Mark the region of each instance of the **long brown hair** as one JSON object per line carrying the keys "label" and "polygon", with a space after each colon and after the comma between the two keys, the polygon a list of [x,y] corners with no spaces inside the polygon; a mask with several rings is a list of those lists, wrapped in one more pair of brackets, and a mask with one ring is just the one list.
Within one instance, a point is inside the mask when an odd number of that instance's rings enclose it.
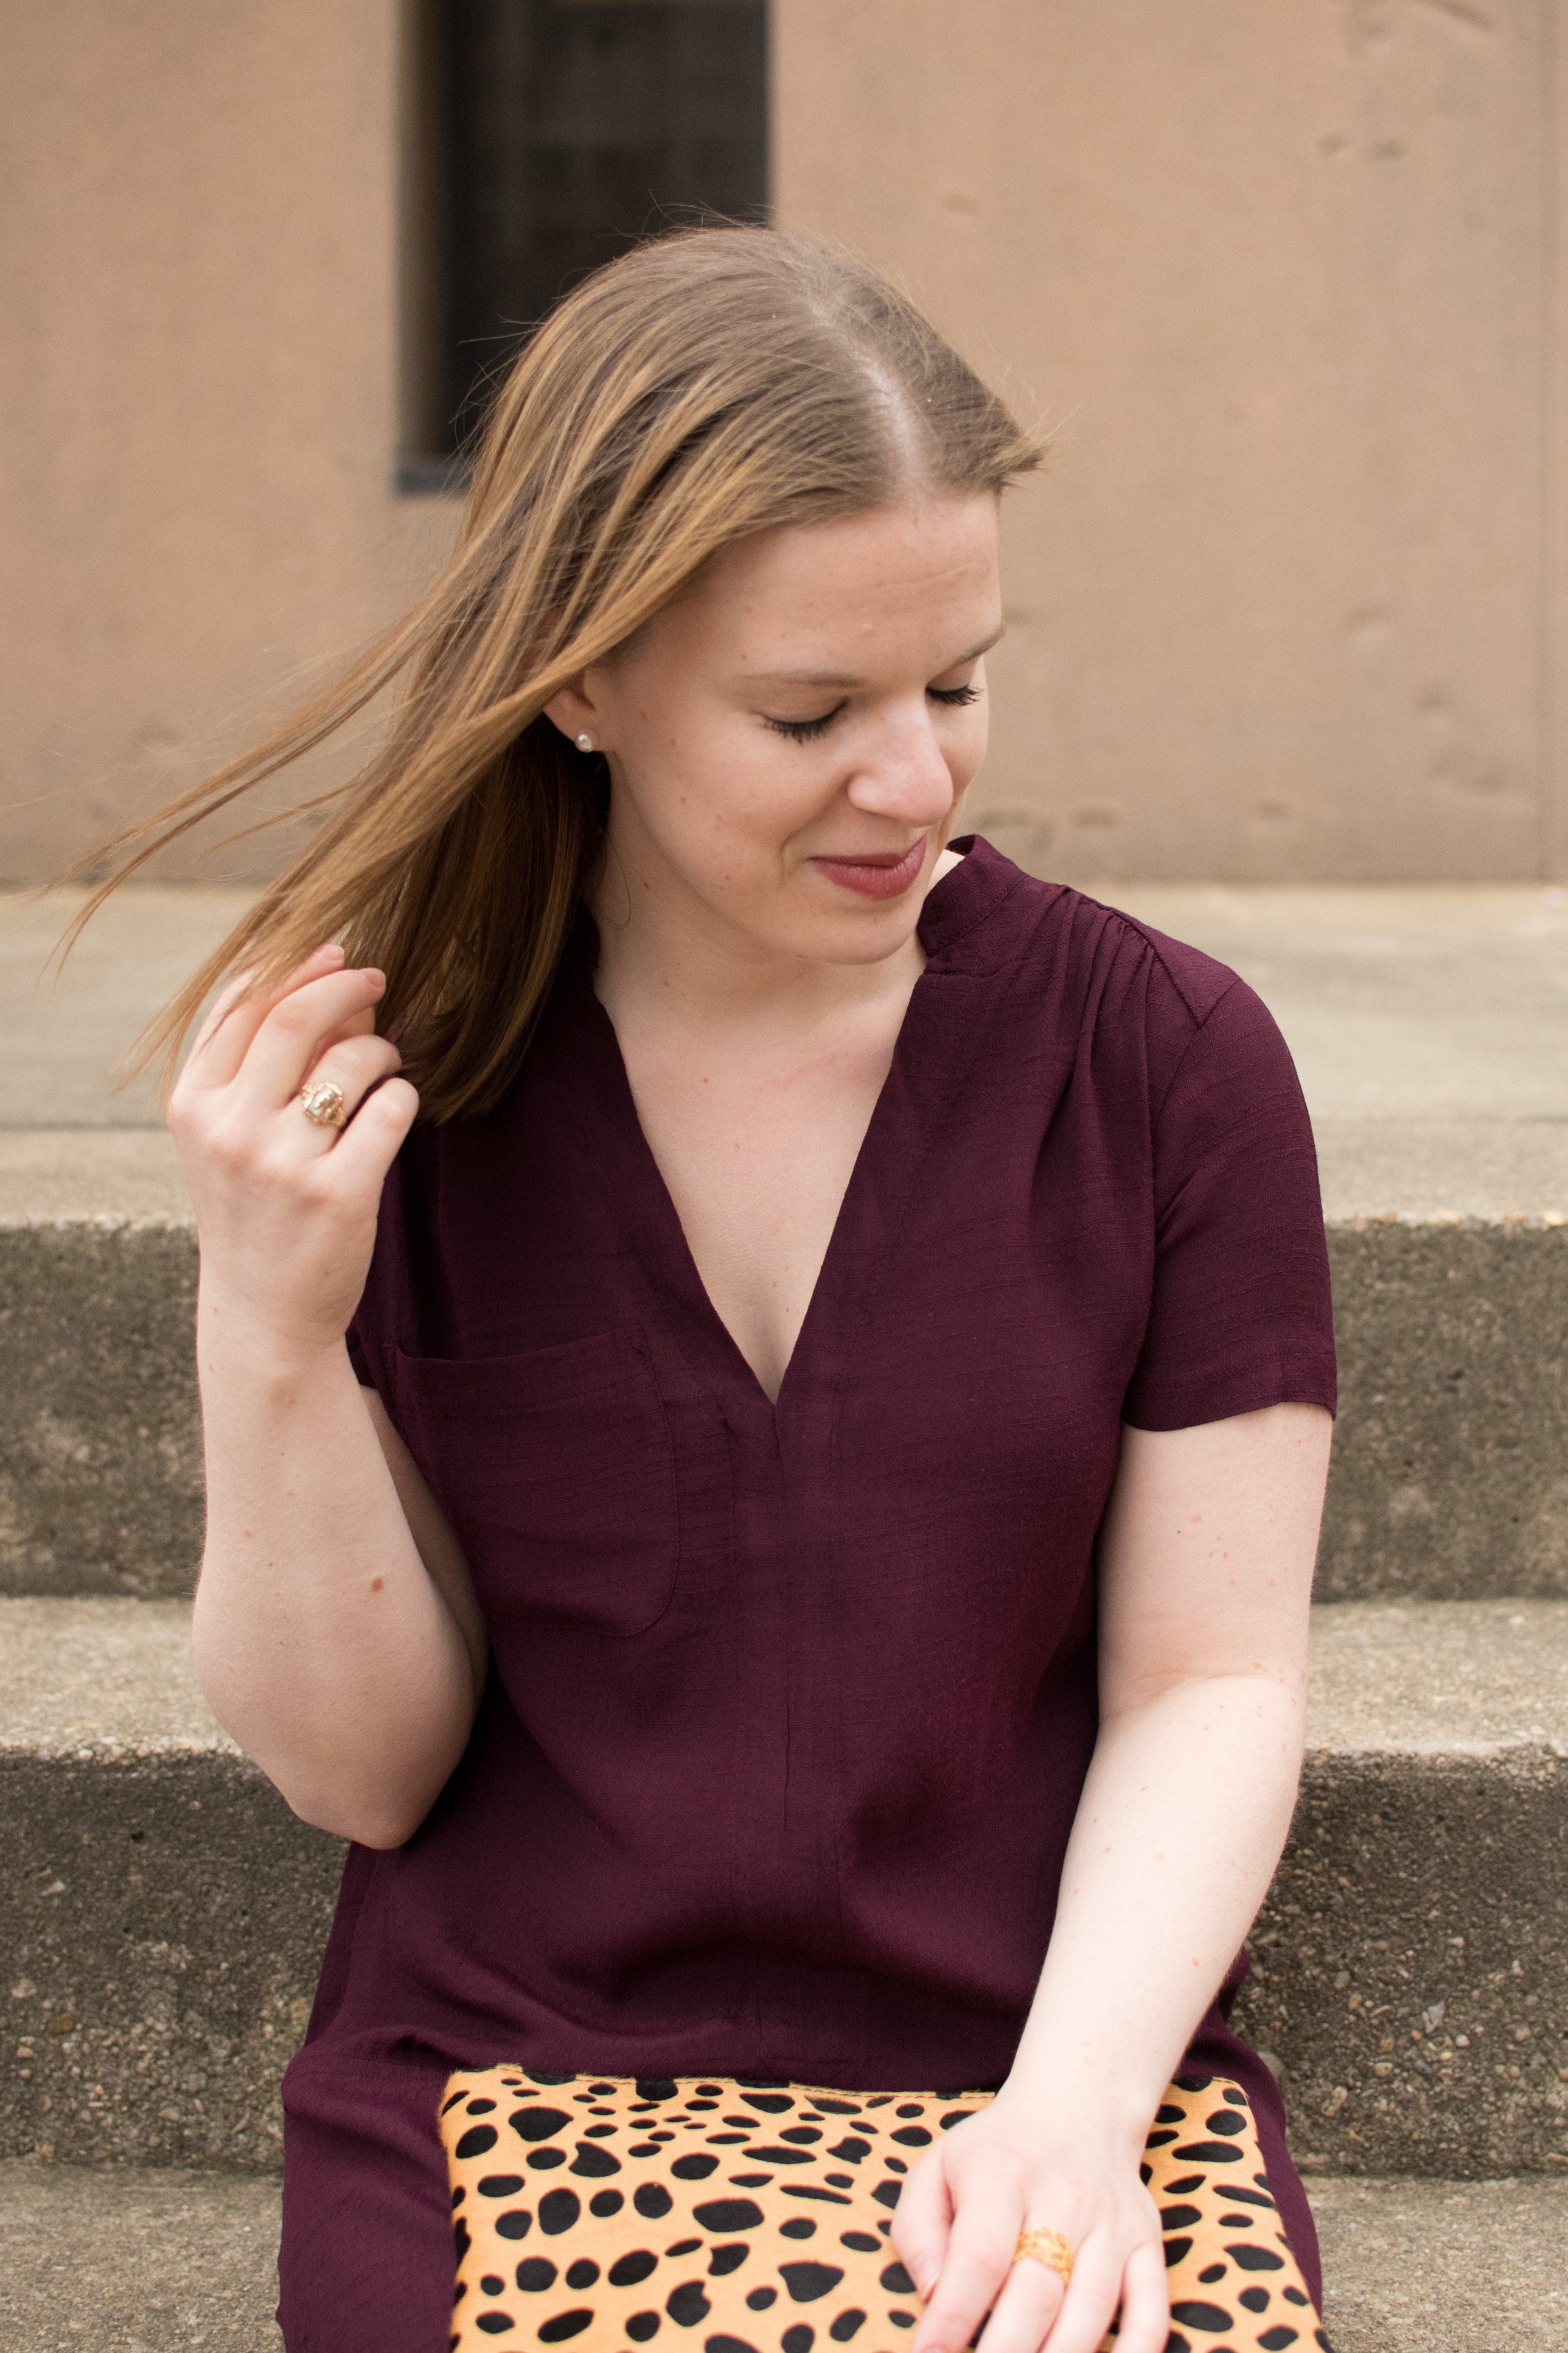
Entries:
{"label": "long brown hair", "polygon": [[458,552],[423,600],[320,696],[253,749],[92,857],[121,861],[81,915],[161,849],[334,734],[405,672],[407,688],[380,750],[347,784],[266,821],[326,807],[327,820],[147,1032],[145,1052],[174,1055],[209,990],[241,970],[271,982],[329,938],[387,975],[381,1021],[395,1026],[426,1117],[483,1111],[500,1096],[525,1048],[601,849],[597,760],[571,745],[542,713],[544,704],[585,667],[614,656],[724,544],[761,531],[878,509],[919,487],[955,496],[996,491],[1039,462],[1039,448],[918,311],[868,266],[821,243],[763,227],[693,229],[640,246],[583,281],[551,313],[517,359],[483,430]]}

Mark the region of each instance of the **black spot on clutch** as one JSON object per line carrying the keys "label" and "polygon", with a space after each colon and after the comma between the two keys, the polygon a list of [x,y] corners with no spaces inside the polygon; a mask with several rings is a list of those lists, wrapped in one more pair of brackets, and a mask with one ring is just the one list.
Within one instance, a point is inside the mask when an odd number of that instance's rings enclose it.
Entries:
{"label": "black spot on clutch", "polygon": [[635,2081],[638,2099],[645,2102],[661,2102],[676,2097],[678,2087],[676,2082],[668,2078],[639,2078]]}
{"label": "black spot on clutch", "polygon": [[1213,2263],[1204,2268],[1197,2275],[1201,2284],[1215,2284],[1226,2275],[1227,2266],[1225,2263]]}
{"label": "black spot on clutch", "polygon": [[566,2284],[576,2291],[584,2291],[595,2284],[599,2278],[599,2265],[589,2258],[581,2258],[572,2263],[565,2274]]}
{"label": "black spot on clutch", "polygon": [[842,2268],[812,2261],[799,2261],[780,2264],[779,2270],[793,2300],[797,2303],[816,2301],[837,2285],[845,2275]]}
{"label": "black spot on clutch", "polygon": [[914,2327],[915,2317],[914,2314],[897,2309],[889,2309],[888,2319],[892,2325],[903,2330]]}
{"label": "black spot on clutch", "polygon": [[870,2144],[865,2139],[847,2136],[825,2153],[846,2162],[858,2164],[869,2151]]}
{"label": "black spot on clutch", "polygon": [[796,2145],[811,2145],[822,2140],[824,2133],[816,2126],[797,2126],[784,2129],[780,2134],[781,2140]]}
{"label": "black spot on clutch", "polygon": [[540,2341],[546,2344],[561,2343],[577,2336],[591,2324],[594,2315],[592,2308],[580,2307],[554,2316],[541,2325],[537,2332]]}
{"label": "black spot on clutch", "polygon": [[758,2311],[766,2310],[777,2300],[777,2291],[769,2285],[750,2291],[745,2299],[748,2308]]}
{"label": "black spot on clutch", "polygon": [[970,2111],[961,2110],[953,2110],[943,2116],[940,2120],[940,2128],[945,2132],[956,2125],[965,2121]]}
{"label": "black spot on clutch", "polygon": [[1157,2110],[1153,2121],[1158,2124],[1180,2124],[1185,2120],[1185,2112],[1182,2107],[1163,2103]]}
{"label": "black spot on clutch", "polygon": [[1190,2074],[1174,2078],[1175,2087],[1186,2093],[1197,2093],[1208,2089],[1215,2079],[1211,2075],[1198,2074]]}
{"label": "black spot on clutch", "polygon": [[668,2191],[658,2182],[643,2183],[634,2193],[633,2203],[637,2212],[647,2219],[658,2219],[668,2213],[672,2210],[673,2201]]}
{"label": "black spot on clutch", "polygon": [[1247,2205],[1270,2211],[1277,2211],[1273,2198],[1259,2191],[1239,2187],[1229,2182],[1223,2186],[1226,2201]]}
{"label": "black spot on clutch", "polygon": [[548,2193],[540,2202],[539,2218],[541,2228],[548,2235],[558,2235],[573,2227],[580,2218],[581,2205],[577,2195],[569,2189],[558,2189]]}
{"label": "black spot on clutch", "polygon": [[1205,2128],[1224,2137],[1235,2137],[1244,2133],[1247,2126],[1246,2116],[1237,2113],[1234,2108],[1220,2108],[1205,2118]]}
{"label": "black spot on clutch", "polygon": [[911,2147],[925,2147],[932,2141],[932,2134],[923,2126],[912,2126],[897,2130],[892,2136],[893,2140],[901,2145]]}
{"label": "black spot on clutch", "polygon": [[510,2330],[516,2326],[510,2316],[499,2310],[492,2310],[477,2316],[475,2324],[479,2330],[489,2335],[498,2335]]}
{"label": "black spot on clutch", "polygon": [[827,2332],[833,2340],[841,2344],[849,2341],[864,2323],[867,2316],[862,2309],[849,2308],[837,2316]]}
{"label": "black spot on clutch", "polygon": [[[1240,2161],[1243,2154],[1240,2149],[1223,2141],[1200,2141],[1183,2145],[1175,2149],[1174,2155],[1190,2162],[1230,2164]],[[1151,2136],[1149,2146],[1152,2146],[1155,2137]],[[1173,2139],[1174,2135],[1165,2137]]]}
{"label": "black spot on clutch", "polygon": [[885,2180],[877,2186],[871,2194],[875,2201],[889,2209],[896,2208],[900,2193],[901,2186],[897,2180]]}
{"label": "black spot on clutch", "polygon": [[818,2226],[815,2221],[806,2217],[796,2217],[780,2225],[780,2235],[793,2239],[807,2239],[814,2235]]}
{"label": "black spot on clutch", "polygon": [[466,2221],[459,2217],[454,2226],[454,2237],[457,2263],[460,2265],[470,2247],[471,2242]]}
{"label": "black spot on clutch", "polygon": [[1145,2147],[1150,2149],[1157,2149],[1175,2141],[1176,2132],[1173,2129],[1159,2129],[1151,2131],[1146,2137]]}
{"label": "black spot on clutch", "polygon": [[1171,2318],[1184,2327],[1194,2328],[1211,2334],[1230,2332],[1233,2316],[1215,2305],[1200,2300],[1188,2300],[1172,2306]]}
{"label": "black spot on clutch", "polygon": [[620,2162],[609,2150],[587,2142],[579,2142],[576,2158],[570,2169],[575,2177],[602,2178],[618,2173],[621,2168]]}
{"label": "black spot on clutch", "polygon": [[548,2106],[531,2106],[516,2110],[509,2119],[511,2127],[524,2140],[530,2143],[542,2142],[551,2137],[572,2121],[565,2112]]}
{"label": "black spot on clutch", "polygon": [[598,2191],[590,2201],[589,2211],[598,2219],[607,2219],[619,2211],[624,2202],[623,2194],[617,2190]]}
{"label": "black spot on clutch", "polygon": [[1184,2230],[1201,2220],[1201,2209],[1189,2204],[1179,2204],[1161,2209],[1159,2218],[1163,2231]]}
{"label": "black spot on clutch", "polygon": [[880,2274],[879,2284],[884,2290],[893,2295],[907,2295],[917,2293],[913,2280],[901,2262],[893,2262],[887,2265]]}
{"label": "black spot on clutch", "polygon": [[781,2340],[783,2353],[809,2353],[814,2341],[815,2333],[812,2328],[804,2324],[795,2324],[784,2332]]}
{"label": "black spot on clutch", "polygon": [[1251,2272],[1279,2271],[1285,2267],[1282,2258],[1260,2246],[1243,2242],[1226,2248],[1241,2270]]}
{"label": "black spot on clutch", "polygon": [[626,2333],[634,2342],[642,2343],[651,2339],[660,2328],[660,2315],[650,2310],[630,2316],[625,2323]]}
{"label": "black spot on clutch", "polygon": [[1266,2310],[1270,2300],[1270,2291],[1260,2286],[1253,2286],[1241,2291],[1237,2300],[1243,2307],[1254,2313],[1260,2313]]}
{"label": "black spot on clutch", "polygon": [[529,2211],[519,2209],[502,2214],[496,2219],[495,2227],[498,2234],[510,2242],[524,2239],[531,2226],[532,2217]]}
{"label": "black spot on clutch", "polygon": [[526,2293],[542,2293],[552,2287],[557,2277],[557,2266],[547,2259],[538,2257],[525,2260],[517,2265],[515,2276],[518,2288]]}
{"label": "black spot on clutch", "polygon": [[867,2233],[857,2231],[849,2231],[841,2233],[840,2243],[853,2251],[874,2253],[880,2253],[879,2242],[876,2238]]}
{"label": "black spot on clutch", "polygon": [[439,2112],[443,2116],[454,2107],[460,2104],[464,2097],[464,2094],[460,2090],[451,2095],[443,2105]]}
{"label": "black spot on clutch", "polygon": [[693,2210],[694,2219],[706,2230],[719,2234],[755,2228],[763,2221],[763,2210],[751,2199],[715,2199],[699,2203]]}
{"label": "black spot on clutch", "polygon": [[779,2115],[792,2110],[795,2105],[794,2098],[784,2094],[748,2091],[742,2094],[745,2105],[769,2115]]}
{"label": "black spot on clutch", "polygon": [[753,2147],[752,2158],[759,2163],[773,2165],[796,2165],[812,2163],[813,2159],[809,2152],[796,2148],[783,2147]]}
{"label": "black spot on clutch", "polygon": [[819,2188],[813,2185],[787,2183],[782,2186],[782,2194],[796,2199],[829,2203],[841,2207],[851,2205],[851,2200],[830,2189]]}
{"label": "black spot on clutch", "polygon": [[1281,2292],[1285,2301],[1300,2307],[1309,2306],[1310,2300],[1306,2294],[1296,2286],[1286,2285]]}
{"label": "black spot on clutch", "polygon": [[566,2072],[527,2069],[522,2071],[530,2082],[541,2086],[560,2087],[574,2083],[577,2079],[574,2072]]}
{"label": "black spot on clutch", "polygon": [[611,2266],[606,2275],[610,2284],[619,2287],[635,2285],[651,2274],[658,2263],[658,2254],[647,2250],[633,2250],[620,2256]]}
{"label": "black spot on clutch", "polygon": [[1235,2085],[1229,2085],[1225,2089],[1224,2097],[1227,2103],[1238,2106],[1245,2106],[1247,2103],[1246,2094],[1240,2088]]}
{"label": "black spot on clutch", "polygon": [[484,2176],[478,2184],[479,2194],[487,2198],[501,2198],[514,2196],[523,2186],[522,2177],[511,2174]]}
{"label": "black spot on clutch", "polygon": [[709,2268],[710,2276],[720,2277],[727,2276],[742,2266],[748,2258],[750,2248],[745,2242],[724,2245],[712,2250]]}
{"label": "black spot on clutch", "polygon": [[452,2189],[450,2200],[450,2209],[455,2211],[465,2200],[467,2194],[466,2189],[460,2185]]}
{"label": "black spot on clutch", "polygon": [[705,2353],[756,2353],[756,2349],[746,2341],[727,2334],[717,2333],[704,2339]]}
{"label": "black spot on clutch", "polygon": [[898,2106],[895,2112],[900,2118],[919,2117],[924,2114],[923,2105],[920,2103],[907,2103]]}
{"label": "black spot on clutch", "polygon": [[[1266,2353],[1283,2353],[1285,2348],[1299,2342],[1299,2332],[1286,2324],[1279,2324],[1262,2333],[1258,2340],[1260,2347],[1266,2349]],[[1320,2334],[1320,2344],[1324,2341]]]}
{"label": "black spot on clutch", "polygon": [[531,2151],[525,2161],[531,2169],[540,2170],[554,2169],[566,2162],[565,2152],[558,2148],[547,2147]]}
{"label": "black spot on clutch", "polygon": [[455,2154],[459,2160],[479,2157],[496,2146],[499,2137],[497,2130],[490,2126],[478,2126],[470,2128],[461,2136],[457,2144]]}
{"label": "black spot on clutch", "polygon": [[1182,2261],[1190,2251],[1193,2242],[1190,2237],[1183,2236],[1167,2237],[1163,2242],[1163,2257],[1166,2267],[1170,2268]]}
{"label": "black spot on clutch", "polygon": [[735,2186],[748,2189],[763,2186],[769,2183],[773,2178],[770,2173],[753,2173],[737,2174],[729,2178]]}
{"label": "black spot on clutch", "polygon": [[718,2158],[704,2154],[694,2154],[677,2158],[669,2168],[676,2179],[687,2181],[706,2179],[718,2168]]}
{"label": "black spot on clutch", "polygon": [[687,2237],[672,2244],[665,2250],[667,2256],[674,2257],[690,2253],[700,2248],[702,2242],[700,2237]]}
{"label": "black spot on clutch", "polygon": [[495,2110],[497,2104],[494,2100],[487,2098],[475,2098],[468,2101],[466,2112],[471,2116],[479,2116],[491,2113]]}
{"label": "black spot on clutch", "polygon": [[1253,2224],[1253,2217],[1237,2212],[1226,2212],[1218,2217],[1219,2227],[1250,2229]]}
{"label": "black spot on clutch", "polygon": [[835,2098],[822,2097],[815,2104],[821,2112],[836,2115],[856,2115],[859,2113],[859,2107],[858,2103]]}
{"label": "black spot on clutch", "polygon": [[[1202,2187],[1205,2178],[1201,2172],[1173,2179],[1165,2184],[1165,2195],[1184,2198]],[[1232,2198],[1247,2194],[1227,2189],[1226,2196]]]}
{"label": "black spot on clutch", "polygon": [[665,2310],[671,2318],[683,2327],[692,2327],[707,2316],[711,2308],[700,2280],[682,2284],[674,2289],[666,2300]]}
{"label": "black spot on clutch", "polygon": [[481,2292],[491,2296],[500,2295],[505,2292],[506,2284],[504,2278],[497,2274],[489,2274],[482,2276],[479,2282]]}

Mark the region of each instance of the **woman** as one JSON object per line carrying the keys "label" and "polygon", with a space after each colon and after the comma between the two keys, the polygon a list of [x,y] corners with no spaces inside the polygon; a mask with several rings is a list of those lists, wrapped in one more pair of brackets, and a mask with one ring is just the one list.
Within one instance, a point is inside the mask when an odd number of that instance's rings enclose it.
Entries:
{"label": "woman", "polygon": [[289,2073],[281,2319],[291,2353],[421,2353],[500,2337],[600,2351],[689,2328],[715,2353],[849,2342],[938,2353],[1089,2353],[1118,2317],[1121,2348],[1319,2344],[1315,2244],[1270,2075],[1224,2023],[1240,1947],[1287,1831],[1301,1751],[1306,1609],[1334,1391],[1326,1270],[1310,1131],[1288,1055],[1258,1002],[1223,968],[954,833],[985,745],[985,654],[1001,635],[997,499],[1037,453],[928,323],[868,269],[807,243],[750,228],[698,232],[635,250],[568,296],[519,359],[483,441],[462,546],[425,606],[321,705],[174,814],[177,829],[309,746],[411,669],[386,747],[169,1017],[175,1036],[215,978],[238,972],[174,1090],[171,1118],[197,1214],[210,1524],[195,1620],[198,1668],[215,1711],[304,1819],[354,1841],[308,2041]]}

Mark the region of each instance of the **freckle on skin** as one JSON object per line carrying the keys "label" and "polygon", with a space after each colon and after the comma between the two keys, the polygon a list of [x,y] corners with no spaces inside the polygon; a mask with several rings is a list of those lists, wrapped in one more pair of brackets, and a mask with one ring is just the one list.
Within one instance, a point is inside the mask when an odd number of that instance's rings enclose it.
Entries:
{"label": "freckle on skin", "polygon": [[384,1588],[384,1579],[379,1575],[371,1580],[371,1590],[377,1593]]}

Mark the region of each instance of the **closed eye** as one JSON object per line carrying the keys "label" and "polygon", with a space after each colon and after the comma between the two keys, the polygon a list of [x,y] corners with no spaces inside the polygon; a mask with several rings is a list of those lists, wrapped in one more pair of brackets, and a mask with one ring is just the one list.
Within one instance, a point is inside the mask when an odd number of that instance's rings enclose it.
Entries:
{"label": "closed eye", "polygon": [[[820,738],[847,706],[844,701],[822,714],[801,720],[789,720],[766,716],[763,722],[770,729],[797,743],[805,743]],[[944,707],[960,708],[973,705],[980,698],[980,690],[972,683],[950,689],[928,688],[927,692],[931,700]]]}

